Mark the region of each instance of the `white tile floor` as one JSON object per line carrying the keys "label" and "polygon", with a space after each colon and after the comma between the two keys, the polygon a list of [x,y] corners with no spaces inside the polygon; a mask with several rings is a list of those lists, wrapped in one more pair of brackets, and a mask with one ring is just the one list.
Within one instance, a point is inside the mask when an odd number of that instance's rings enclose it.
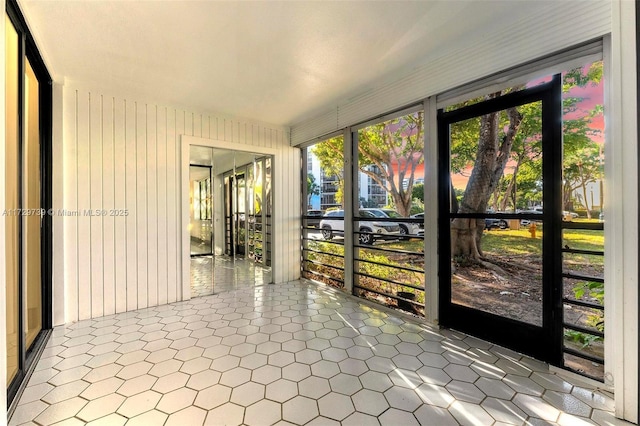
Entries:
{"label": "white tile floor", "polygon": [[197,297],[214,294],[271,283],[271,268],[267,267],[263,267],[246,258],[234,258],[227,256],[203,256],[199,257],[192,257],[190,261],[190,273],[192,297]]}
{"label": "white tile floor", "polygon": [[10,424],[67,425],[176,425],[227,424],[268,425],[272,424],[347,425],[500,425],[511,424],[544,425],[627,424],[612,417],[613,400],[603,392],[572,384],[549,372],[545,364],[468,336],[416,323],[313,284],[296,282],[246,288],[167,305],[56,327]]}

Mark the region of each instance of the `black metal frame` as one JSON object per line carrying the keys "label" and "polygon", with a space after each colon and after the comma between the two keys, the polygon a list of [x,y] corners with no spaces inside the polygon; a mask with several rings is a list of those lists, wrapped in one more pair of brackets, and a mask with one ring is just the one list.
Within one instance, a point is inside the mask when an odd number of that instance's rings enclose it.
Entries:
{"label": "black metal frame", "polygon": [[[6,4],[6,13],[19,36],[19,82],[18,118],[19,140],[18,155],[20,163],[18,167],[19,183],[19,202],[22,207],[23,179],[23,168],[21,163],[23,155],[24,95],[24,80],[25,62],[27,58],[39,82],[39,117],[40,147],[41,207],[45,212],[52,209],[52,79],[41,56],[16,0],[8,0]],[[36,362],[48,339],[53,324],[52,317],[52,216],[45,213],[42,219],[41,240],[42,316],[42,329],[36,337],[30,348],[26,348],[26,341],[24,336],[23,311],[23,302],[24,298],[22,270],[24,262],[22,251],[22,232],[23,223],[21,217],[19,231],[19,239],[21,246],[18,255],[19,269],[18,273],[19,321],[18,331],[19,351],[19,371],[7,388],[7,400],[10,407],[9,416],[15,406],[15,400],[26,384],[26,380],[34,370]]]}
{"label": "black metal frame", "polygon": [[[439,216],[438,222],[439,236],[439,297],[440,325],[459,330],[530,355],[558,366],[562,365],[562,260],[559,248],[561,244],[562,160],[562,117],[561,76],[556,74],[550,82],[448,112],[440,110],[438,114],[439,181],[438,186]],[[450,124],[493,112],[537,101],[542,102],[542,147],[544,155],[543,170],[543,203],[545,208],[542,214],[532,215],[522,215],[459,214],[450,212],[450,144],[449,140]],[[512,218],[543,220],[545,232],[543,238],[543,315],[541,327],[451,303],[451,244],[449,232],[451,219],[458,217],[481,218],[491,217]]]}

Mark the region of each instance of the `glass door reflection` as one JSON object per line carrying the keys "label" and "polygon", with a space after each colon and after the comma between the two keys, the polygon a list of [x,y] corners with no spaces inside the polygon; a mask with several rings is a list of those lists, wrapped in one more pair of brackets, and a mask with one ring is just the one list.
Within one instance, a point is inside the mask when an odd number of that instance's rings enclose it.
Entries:
{"label": "glass door reflection", "polygon": [[212,255],[212,250],[213,230],[212,215],[211,167],[205,166],[191,165],[189,169],[190,173],[190,251],[191,256],[198,255]]}

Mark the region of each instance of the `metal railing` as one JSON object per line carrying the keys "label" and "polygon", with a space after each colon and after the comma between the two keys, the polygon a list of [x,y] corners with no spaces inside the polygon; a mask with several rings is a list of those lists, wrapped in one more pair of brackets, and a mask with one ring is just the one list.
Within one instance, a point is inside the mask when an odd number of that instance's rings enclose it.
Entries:
{"label": "metal railing", "polygon": [[[317,216],[302,216],[302,250],[301,275],[306,278],[317,281],[340,289],[344,289],[344,239],[335,238],[329,239],[325,239],[322,235],[319,225],[321,218]],[[337,233],[335,237],[340,237]]]}
{"label": "metal railing", "polygon": [[[580,248],[580,237],[596,238],[604,234],[604,224],[589,222],[563,222],[563,304],[563,326],[564,330],[563,359],[565,368],[587,377],[604,382],[604,308],[604,249]],[[565,238],[568,232],[574,234],[569,238]]]}
{"label": "metal railing", "polygon": [[[424,316],[425,303],[424,244],[424,234],[420,226],[424,219],[410,218],[355,218],[354,220],[354,254],[354,294],[392,308],[399,309],[420,316]],[[404,227],[409,232],[400,234],[400,227]],[[373,224],[376,229],[369,229]],[[388,232],[385,228],[392,229]]]}

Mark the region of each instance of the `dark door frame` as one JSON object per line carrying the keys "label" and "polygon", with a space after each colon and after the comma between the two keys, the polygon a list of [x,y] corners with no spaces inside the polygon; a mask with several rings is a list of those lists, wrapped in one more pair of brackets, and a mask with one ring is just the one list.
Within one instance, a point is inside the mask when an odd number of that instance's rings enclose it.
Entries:
{"label": "dark door frame", "polygon": [[18,329],[19,353],[18,373],[7,388],[7,400],[9,407],[9,418],[15,408],[17,397],[24,388],[47,341],[53,325],[52,314],[52,217],[50,213],[52,206],[52,79],[41,56],[16,0],[7,0],[6,5],[6,13],[18,34],[19,40],[19,69],[18,92],[20,97],[18,101],[18,112],[19,144],[18,155],[21,161],[18,168],[19,180],[19,202],[22,207],[23,180],[22,159],[23,155],[24,101],[24,82],[25,62],[27,58],[39,82],[39,109],[41,204],[43,214],[41,229],[42,328],[30,348],[26,347],[23,318],[24,314],[23,300],[25,296],[22,279],[22,270],[24,263],[22,248],[23,221],[20,221],[19,239],[21,248],[18,254],[19,270],[18,294],[19,300],[19,325]]}
{"label": "dark door frame", "polygon": [[[452,328],[535,357],[558,366],[562,365],[562,259],[561,254],[562,152],[562,121],[561,76],[556,74],[550,82],[447,112],[439,109],[438,116],[439,179],[438,186],[439,215],[438,228],[441,233],[439,240],[439,320],[442,327]],[[486,218],[487,213],[469,214],[450,213],[451,190],[449,124],[534,101],[542,101],[543,165],[543,203],[545,207],[542,217],[545,231],[543,238],[543,311],[541,327],[455,304],[451,300],[451,259],[450,222],[453,217]],[[528,217],[515,214],[504,214],[504,219]]]}

